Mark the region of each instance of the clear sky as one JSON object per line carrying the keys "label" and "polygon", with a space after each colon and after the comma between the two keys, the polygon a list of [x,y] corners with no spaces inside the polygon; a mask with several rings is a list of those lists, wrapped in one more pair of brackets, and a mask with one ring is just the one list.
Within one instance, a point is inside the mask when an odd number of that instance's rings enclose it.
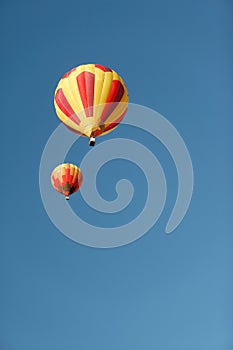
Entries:
{"label": "clear sky", "polygon": [[[1,285],[0,290],[0,350],[7,350],[92,350],[117,349],[138,350],[146,349],[171,350],[233,350],[233,247],[232,224],[232,130],[233,126],[232,77],[233,70],[232,23],[233,3],[229,0],[191,0],[117,1],[55,1],[3,0],[0,5],[1,51],[1,103],[0,107],[2,122],[1,144],[2,178],[0,254]],[[72,67],[91,61],[112,67],[123,76],[129,90],[130,101],[150,107],[164,115],[177,129],[184,139],[192,157],[195,177],[195,188],[189,212],[177,230],[172,235],[165,235],[164,230],[174,203],[177,186],[176,173],[173,162],[161,144],[146,133],[137,132],[137,138],[160,158],[168,183],[168,196],[165,209],[158,222],[146,235],[132,244],[119,248],[102,250],[86,247],[69,240],[53,226],[42,205],[38,182],[38,173],[41,154],[49,136],[60,123],[53,109],[53,93],[59,78]],[[115,179],[129,176],[136,185],[135,202],[124,212],[113,216],[93,213],[83,202],[80,193],[76,195],[80,216],[90,222],[103,223],[107,226],[115,221],[123,223],[136,215],[145,200],[145,176],[131,163],[116,161],[103,167],[97,186],[106,200],[114,197]],[[135,132],[122,126],[107,137],[126,137],[134,139]],[[85,139],[82,155],[77,153],[74,145],[67,158],[78,164],[88,149]]]}

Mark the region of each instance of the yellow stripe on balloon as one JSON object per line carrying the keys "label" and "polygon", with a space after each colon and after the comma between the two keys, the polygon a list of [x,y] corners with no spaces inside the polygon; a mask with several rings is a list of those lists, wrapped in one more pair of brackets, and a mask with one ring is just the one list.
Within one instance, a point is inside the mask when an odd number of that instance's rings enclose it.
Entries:
{"label": "yellow stripe on balloon", "polygon": [[95,74],[95,66],[92,64],[88,64],[84,65],[84,71],[87,72],[94,74]]}
{"label": "yellow stripe on balloon", "polygon": [[105,73],[104,71],[98,68],[95,68],[95,82],[94,99],[94,105],[98,105],[100,103],[100,99],[102,91],[104,81]]}
{"label": "yellow stripe on balloon", "polygon": [[70,168],[70,175],[73,176],[74,176],[74,173],[75,169],[73,165],[71,165]]}
{"label": "yellow stripe on balloon", "polygon": [[75,74],[71,74],[68,78],[68,82],[70,86],[70,90],[72,94],[75,98],[75,108],[73,104],[71,104],[71,106],[78,116],[80,120],[79,113],[79,112],[84,110],[84,109],[80,95],[77,82],[77,76],[83,71],[85,70],[81,69],[76,69]]}
{"label": "yellow stripe on balloon", "polygon": [[77,98],[77,90],[74,89],[74,84],[72,83],[72,79],[75,79],[76,75],[75,72],[72,72],[70,76],[67,77],[62,80],[62,90],[66,98],[73,110],[77,112],[80,108],[79,106],[79,102]]}
{"label": "yellow stripe on balloon", "polygon": [[111,88],[113,77],[113,73],[111,72],[105,72],[105,78],[103,84],[102,90],[99,102],[99,104],[104,104],[107,100]]}
{"label": "yellow stripe on balloon", "polygon": [[76,167],[74,170],[74,174],[72,183],[75,183],[77,179],[77,176],[79,172],[79,169]]}
{"label": "yellow stripe on balloon", "polygon": [[59,117],[59,118],[64,124],[73,129],[77,129],[77,124],[75,123],[69,118],[60,110],[58,106],[55,105],[56,112]]}

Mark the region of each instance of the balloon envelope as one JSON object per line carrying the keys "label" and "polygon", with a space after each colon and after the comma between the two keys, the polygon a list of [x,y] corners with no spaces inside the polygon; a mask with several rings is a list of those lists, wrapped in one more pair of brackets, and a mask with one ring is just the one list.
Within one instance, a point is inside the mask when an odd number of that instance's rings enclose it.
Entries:
{"label": "balloon envelope", "polygon": [[55,190],[62,194],[66,196],[66,199],[69,199],[69,195],[70,195],[76,192],[81,186],[83,179],[82,173],[80,169],[75,165],[73,164],[68,163],[64,164],[61,164],[56,167],[52,172],[51,177],[51,183]]}
{"label": "balloon envelope", "polygon": [[128,105],[128,92],[125,84],[121,77],[113,70],[107,67],[96,64],[85,64],[72,69],[64,75],[59,82],[55,92],[54,101],[56,112],[61,121],[72,131],[80,135],[94,138],[97,136],[105,134],[116,128],[124,117],[126,113]]}

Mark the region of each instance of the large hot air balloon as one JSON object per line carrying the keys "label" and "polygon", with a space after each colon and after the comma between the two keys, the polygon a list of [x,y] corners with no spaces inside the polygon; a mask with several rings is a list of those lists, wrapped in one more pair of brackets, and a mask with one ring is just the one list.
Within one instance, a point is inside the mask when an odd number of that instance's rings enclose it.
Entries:
{"label": "large hot air balloon", "polygon": [[74,192],[78,191],[81,186],[83,179],[82,173],[80,169],[75,165],[68,163],[66,164],[61,164],[56,167],[52,172],[51,177],[51,182],[54,189],[64,195],[67,200],[69,200],[69,195],[73,194]]}
{"label": "large hot air balloon", "polygon": [[58,85],[55,91],[54,101],[56,112],[61,121],[72,131],[78,134],[90,138],[89,145],[94,146],[95,142],[95,137],[105,134],[113,130],[122,120],[126,113],[128,105],[128,92],[123,80],[114,70],[97,64],[85,64],[72,69],[63,76]]}

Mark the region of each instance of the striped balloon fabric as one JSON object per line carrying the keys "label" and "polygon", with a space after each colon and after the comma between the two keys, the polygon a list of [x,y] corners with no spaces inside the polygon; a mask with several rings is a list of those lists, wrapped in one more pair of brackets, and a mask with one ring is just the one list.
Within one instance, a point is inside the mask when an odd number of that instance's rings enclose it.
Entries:
{"label": "striped balloon fabric", "polygon": [[86,64],[74,68],[65,74],[58,84],[55,92],[54,101],[56,112],[61,121],[72,131],[76,133],[91,138],[94,144],[96,136],[105,134],[116,128],[126,114],[128,105],[128,92],[124,82],[120,76],[113,69],[96,64]]}
{"label": "striped balloon fabric", "polygon": [[56,167],[53,171],[51,175],[51,183],[55,190],[64,195],[68,201],[70,195],[77,191],[78,191],[82,184],[83,178],[81,170],[75,165],[73,164],[68,163],[66,164],[61,164]]}

